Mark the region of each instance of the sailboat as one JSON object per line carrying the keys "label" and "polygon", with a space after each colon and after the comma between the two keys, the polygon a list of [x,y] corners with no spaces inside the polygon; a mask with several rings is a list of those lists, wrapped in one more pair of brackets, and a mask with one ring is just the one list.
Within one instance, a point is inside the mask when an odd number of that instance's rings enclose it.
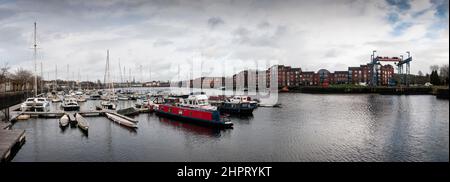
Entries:
{"label": "sailboat", "polygon": [[[37,55],[36,28],[36,21],[34,24],[34,43],[33,47],[34,51],[34,97],[28,98],[27,98],[25,102],[21,104],[21,110],[24,111],[30,110],[34,111],[41,110],[45,112],[51,111],[50,110],[50,103],[47,99],[47,98],[42,97],[38,97],[37,90]],[[42,68],[42,64],[41,62],[41,66]],[[42,73],[42,69],[41,67],[41,71]]]}
{"label": "sailboat", "polygon": [[115,100],[116,102],[117,100],[117,96],[115,96],[114,90],[114,86],[112,82],[110,82],[110,78],[109,63],[109,50],[107,50],[106,71],[105,69],[105,83],[108,83],[108,87],[109,93],[106,94],[105,100],[100,103],[103,109],[115,110],[116,108]]}

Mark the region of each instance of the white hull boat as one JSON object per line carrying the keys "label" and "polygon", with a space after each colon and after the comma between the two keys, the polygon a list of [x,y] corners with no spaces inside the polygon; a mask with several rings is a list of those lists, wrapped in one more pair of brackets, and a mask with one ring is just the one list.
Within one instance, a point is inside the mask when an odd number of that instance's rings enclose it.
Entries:
{"label": "white hull boat", "polygon": [[62,127],[63,127],[67,126],[69,123],[69,117],[65,114],[60,118],[59,123]]}
{"label": "white hull boat", "polygon": [[78,113],[76,113],[76,116],[75,116],[78,123],[78,127],[83,130],[88,131],[89,128],[89,124],[85,118]]}
{"label": "white hull boat", "polygon": [[110,113],[105,113],[108,118],[117,123],[121,125],[122,125],[133,128],[137,128],[137,125],[134,123],[123,118]]}

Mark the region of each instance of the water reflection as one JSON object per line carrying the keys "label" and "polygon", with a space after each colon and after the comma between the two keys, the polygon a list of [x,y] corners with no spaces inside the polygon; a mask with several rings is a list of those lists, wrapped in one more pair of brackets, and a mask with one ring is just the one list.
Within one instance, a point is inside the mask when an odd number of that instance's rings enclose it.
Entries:
{"label": "water reflection", "polygon": [[221,129],[217,128],[210,127],[198,125],[192,123],[188,123],[170,119],[168,118],[160,117],[158,120],[162,123],[167,126],[169,126],[178,130],[182,130],[184,132],[190,133],[192,134],[206,136],[211,137],[215,137],[217,138],[221,136]]}
{"label": "water reflection", "polygon": [[78,128],[82,135],[82,137],[84,137],[88,138],[89,132],[88,130],[84,130],[80,128]]}
{"label": "water reflection", "polygon": [[[74,123],[63,129],[59,127],[58,119],[33,118],[25,121],[19,121],[13,124],[13,129],[26,129],[27,142],[16,155],[13,161],[449,161],[449,102],[445,100],[438,100],[433,96],[397,96],[364,94],[356,95],[335,95],[295,94],[279,94],[279,100],[282,104],[283,108],[257,108],[251,117],[230,116],[235,128],[229,130],[222,130],[156,116],[150,113],[140,114],[134,118],[139,121],[137,130],[130,130],[103,117],[85,117],[90,124],[89,135],[84,135]],[[100,101],[90,101],[83,103],[82,110],[92,108]],[[127,107],[133,105],[134,101],[119,101],[119,107]],[[54,109],[59,109],[59,104],[52,104]]]}

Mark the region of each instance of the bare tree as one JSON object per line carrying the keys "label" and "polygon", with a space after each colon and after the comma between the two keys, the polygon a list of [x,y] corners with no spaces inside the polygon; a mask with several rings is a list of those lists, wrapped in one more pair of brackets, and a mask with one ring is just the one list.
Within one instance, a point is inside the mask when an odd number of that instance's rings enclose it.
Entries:
{"label": "bare tree", "polygon": [[5,63],[0,69],[0,84],[5,82],[7,78],[7,76],[9,72],[10,66],[9,68],[8,63]]}
{"label": "bare tree", "polygon": [[420,69],[418,72],[418,76],[422,77],[423,75],[422,71]]}
{"label": "bare tree", "polygon": [[18,90],[28,89],[27,88],[27,84],[32,80],[33,76],[32,72],[21,68],[18,68],[11,76],[11,80],[14,86],[16,86]]}
{"label": "bare tree", "polygon": [[5,63],[0,69],[0,88],[3,87],[5,88],[3,89],[2,90],[6,92],[7,91],[7,87],[6,84],[8,80],[8,76],[10,67],[9,68],[8,63]]}
{"label": "bare tree", "polygon": [[435,71],[439,70],[439,66],[437,65],[432,65],[431,64],[430,69],[432,72]]}

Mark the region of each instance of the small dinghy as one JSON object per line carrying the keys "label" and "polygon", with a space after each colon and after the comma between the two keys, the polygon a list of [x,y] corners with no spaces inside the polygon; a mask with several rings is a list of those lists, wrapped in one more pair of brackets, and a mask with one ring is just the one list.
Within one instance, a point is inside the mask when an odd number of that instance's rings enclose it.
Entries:
{"label": "small dinghy", "polygon": [[76,113],[76,116],[75,116],[78,123],[78,127],[83,130],[88,131],[89,128],[89,124],[85,118],[78,113]]}
{"label": "small dinghy", "polygon": [[108,118],[113,121],[121,125],[122,125],[132,128],[137,128],[137,125],[134,123],[123,118],[110,113],[105,113],[107,117]]}
{"label": "small dinghy", "polygon": [[30,119],[31,116],[30,115],[26,115],[22,114],[23,115],[19,115],[17,118],[17,120],[26,120]]}
{"label": "small dinghy", "polygon": [[68,125],[69,123],[69,117],[65,114],[60,118],[59,122],[60,126],[64,127]]}

